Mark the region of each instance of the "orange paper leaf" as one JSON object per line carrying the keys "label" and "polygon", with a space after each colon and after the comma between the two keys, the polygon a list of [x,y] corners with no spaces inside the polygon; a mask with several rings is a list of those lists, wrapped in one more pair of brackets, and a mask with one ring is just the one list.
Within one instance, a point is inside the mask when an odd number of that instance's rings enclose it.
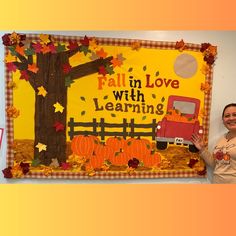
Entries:
{"label": "orange paper leaf", "polygon": [[34,73],[37,73],[39,69],[36,65],[37,64],[31,64],[33,65],[28,64],[28,71],[30,71]]}
{"label": "orange paper leaf", "polygon": [[113,58],[111,61],[113,65],[113,67],[119,66],[117,67],[119,67],[123,64],[122,61],[121,61],[117,58]]}
{"label": "orange paper leaf", "polygon": [[201,89],[200,87],[201,91],[202,91],[207,94],[207,92],[208,94],[211,88],[212,87],[208,84],[210,83],[205,82],[207,83],[203,84],[205,83],[201,83]]}
{"label": "orange paper leaf", "polygon": [[96,54],[101,58],[106,58],[107,54],[102,47],[99,51],[96,51]]}
{"label": "orange paper leaf", "polygon": [[183,40],[182,38],[181,41],[177,41],[175,47],[175,49],[179,49],[177,50],[182,51],[187,48],[186,47],[184,40],[183,42]]}
{"label": "orange paper leaf", "polygon": [[15,51],[19,54],[23,56],[25,55],[24,51],[24,47],[23,46],[21,47],[18,45],[17,44]]}
{"label": "orange paper leaf", "polygon": [[43,54],[47,54],[45,53],[51,52],[51,47],[44,45],[43,44],[41,51]]}
{"label": "orange paper leaf", "polygon": [[132,41],[131,46],[132,50],[139,50],[141,47],[141,42],[137,41],[133,42]]}

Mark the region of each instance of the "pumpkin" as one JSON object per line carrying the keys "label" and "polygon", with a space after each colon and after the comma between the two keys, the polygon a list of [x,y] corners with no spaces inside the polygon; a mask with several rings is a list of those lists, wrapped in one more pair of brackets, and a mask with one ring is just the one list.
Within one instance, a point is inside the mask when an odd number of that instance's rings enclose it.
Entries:
{"label": "pumpkin", "polygon": [[114,154],[115,153],[113,149],[110,147],[104,144],[101,143],[97,145],[95,151],[94,151],[96,156],[102,159],[108,160],[106,159],[109,159],[110,160]]}
{"label": "pumpkin", "polygon": [[151,148],[152,146],[150,141],[146,139],[142,139],[138,138],[137,139],[133,138],[131,138],[127,140],[127,144],[125,148],[124,147],[124,152],[128,152],[126,153],[130,155],[130,157],[135,157],[139,159],[141,159],[146,155],[150,155],[151,153]]}
{"label": "pumpkin", "polygon": [[109,137],[106,141],[106,145],[112,147],[115,152],[117,152],[118,150],[118,152],[123,150],[126,144],[126,140],[122,137],[118,137],[114,136],[116,137]]}
{"label": "pumpkin", "polygon": [[143,161],[144,166],[149,167],[160,166],[161,161],[161,157],[159,153],[155,153],[153,154],[144,156]]}
{"label": "pumpkin", "polygon": [[73,153],[79,156],[88,156],[92,155],[97,144],[98,141],[99,143],[99,139],[98,138],[94,136],[84,135],[78,135],[73,138],[71,142],[71,149]]}
{"label": "pumpkin", "polygon": [[116,152],[115,155],[114,154],[110,160],[113,165],[119,165],[117,166],[127,165],[128,162],[130,158],[130,155],[125,152]]}
{"label": "pumpkin", "polygon": [[105,159],[106,158],[102,158],[101,156],[94,155],[91,155],[89,158],[89,160],[87,164],[87,167],[94,168],[92,169],[97,169],[101,168],[104,163]]}

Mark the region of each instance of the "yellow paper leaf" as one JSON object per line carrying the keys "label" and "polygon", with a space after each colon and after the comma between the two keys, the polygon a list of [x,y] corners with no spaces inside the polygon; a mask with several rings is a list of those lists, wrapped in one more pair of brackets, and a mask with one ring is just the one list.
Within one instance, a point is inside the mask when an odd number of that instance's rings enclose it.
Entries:
{"label": "yellow paper leaf", "polygon": [[19,163],[15,165],[14,165],[11,170],[12,174],[14,178],[19,178],[23,175],[22,168],[21,168]]}
{"label": "yellow paper leaf", "polygon": [[20,35],[19,35],[15,32],[14,32],[10,35],[10,39],[13,44],[18,44],[19,43],[21,39]]}
{"label": "yellow paper leaf", "polygon": [[52,174],[53,170],[52,167],[46,166],[44,166],[43,169],[42,169],[45,176],[50,176],[48,175]]}
{"label": "yellow paper leaf", "polygon": [[199,116],[203,119],[206,115],[205,109],[202,108],[199,113]]}
{"label": "yellow paper leaf", "polygon": [[64,109],[64,108],[60,103],[56,102],[53,106],[55,107],[55,114],[57,112],[61,112],[62,113]]}
{"label": "yellow paper leaf", "polygon": [[39,142],[35,147],[39,149],[39,152],[44,151],[48,150],[47,149],[47,145],[44,144]]}
{"label": "yellow paper leaf", "polygon": [[94,37],[89,41],[89,45],[92,49],[96,49],[98,46],[98,45],[97,41],[95,37]]}
{"label": "yellow paper leaf", "polygon": [[201,67],[201,72],[205,75],[209,73],[210,71],[210,66],[207,64],[203,64],[202,69]]}
{"label": "yellow paper leaf", "polygon": [[39,38],[40,38],[41,41],[45,44],[49,43],[50,42],[49,35],[45,34],[40,34]]}
{"label": "yellow paper leaf", "polygon": [[8,53],[6,56],[4,61],[6,62],[4,63],[15,62],[17,60],[16,56],[11,55],[11,53]]}
{"label": "yellow paper leaf", "polygon": [[14,81],[10,81],[7,83],[7,87],[11,89],[17,88],[17,86],[15,82]]}
{"label": "yellow paper leaf", "polygon": [[47,94],[47,92],[43,86],[41,86],[37,88],[39,92],[38,91],[38,95],[42,95],[44,98]]}

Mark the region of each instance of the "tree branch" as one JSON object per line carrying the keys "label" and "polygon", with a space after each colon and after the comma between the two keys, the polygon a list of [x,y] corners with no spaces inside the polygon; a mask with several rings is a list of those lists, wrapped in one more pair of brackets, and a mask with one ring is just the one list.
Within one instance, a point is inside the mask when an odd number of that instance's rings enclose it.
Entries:
{"label": "tree branch", "polygon": [[19,58],[22,63],[28,64],[28,60],[23,56],[18,53],[16,54],[17,58]]}
{"label": "tree branch", "polygon": [[80,47],[78,47],[78,48],[74,50],[70,50],[65,53],[67,53],[69,58],[76,54],[79,50],[80,52]]}
{"label": "tree branch", "polygon": [[82,77],[91,74],[96,73],[98,72],[98,68],[103,65],[109,64],[110,65],[113,57],[111,55],[110,57],[103,59],[99,59],[86,63],[82,64],[72,68],[72,70],[70,72],[71,79],[78,79]]}
{"label": "tree branch", "polygon": [[15,61],[17,62],[14,62],[14,65],[17,66],[17,67],[20,71],[25,70],[27,70],[28,66],[28,64],[19,62]]}

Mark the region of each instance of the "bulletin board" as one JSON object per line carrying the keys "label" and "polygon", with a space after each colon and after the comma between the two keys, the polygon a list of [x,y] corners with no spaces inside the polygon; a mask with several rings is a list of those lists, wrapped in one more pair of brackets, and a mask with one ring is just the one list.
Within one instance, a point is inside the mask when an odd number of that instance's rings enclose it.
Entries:
{"label": "bulletin board", "polygon": [[13,32],[3,35],[2,42],[5,46],[5,65],[7,141],[6,168],[2,172],[5,178],[80,179],[118,179],[151,178],[193,178],[206,176],[206,166],[199,156],[198,151],[191,141],[191,134],[196,133],[201,134],[207,144],[208,138],[210,109],[211,105],[211,93],[213,78],[213,69],[217,53],[217,47],[207,42],[200,44],[186,43],[183,38],[176,42],[155,41],[114,38],[108,38],[81,36],[70,36],[39,34],[20,34]]}

